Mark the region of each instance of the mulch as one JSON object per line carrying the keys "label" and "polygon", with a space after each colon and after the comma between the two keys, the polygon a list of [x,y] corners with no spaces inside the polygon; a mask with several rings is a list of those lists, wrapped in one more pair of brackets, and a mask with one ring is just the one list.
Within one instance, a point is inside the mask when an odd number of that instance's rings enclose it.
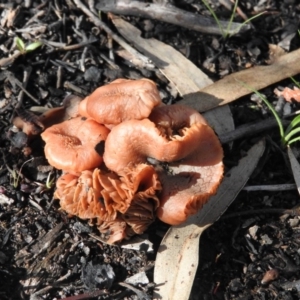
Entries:
{"label": "mulch", "polygon": [[[59,202],[52,199],[56,180],[61,173],[49,166],[43,152],[43,144],[40,138],[31,139],[11,126],[14,116],[35,107],[35,111],[41,111],[41,107],[58,107],[69,93],[84,97],[100,86],[119,78],[139,79],[148,78],[156,82],[164,103],[174,103],[181,98],[170,86],[167,79],[155,68],[139,68],[115,53],[123,48],[108,35],[106,30],[92,23],[83,11],[78,2],[100,17],[102,21],[113,33],[118,34],[107,14],[96,10],[93,1],[63,1],[17,0],[0,3],[1,16],[0,23],[0,135],[0,298],[4,300],[13,299],[151,299],[155,284],[153,280],[153,272],[157,250],[168,226],[157,220],[137,241],[131,239],[127,245],[106,245],[99,237],[97,230],[82,220],[68,217],[59,207]],[[223,217],[207,230],[201,238],[201,258],[190,299],[299,299],[300,289],[300,232],[298,212],[286,214],[285,210],[294,208],[299,202],[299,193],[295,189],[287,191],[242,191]],[[144,38],[153,37],[173,47],[182,53],[212,79],[217,80],[228,74],[257,65],[264,65],[269,57],[268,44],[276,44],[288,51],[298,49],[300,44],[298,29],[300,17],[300,5],[295,0],[241,1],[234,21],[244,23],[243,13],[249,18],[260,12],[265,11],[263,15],[253,20],[247,32],[224,39],[222,36],[199,32],[161,21],[134,16],[122,16],[129,22],[140,29]],[[253,137],[240,139],[231,144],[224,145],[226,170],[231,169],[255,141],[264,136],[267,142],[267,149],[262,160],[247,185],[258,185],[295,183],[284,151],[278,146],[280,140],[277,128]],[[250,100],[248,96],[230,105],[235,123],[239,125],[273,117],[266,108]],[[178,1],[152,1],[161,4],[170,2],[173,6],[199,15],[211,16],[201,0]],[[208,1],[221,20],[230,20],[232,5],[230,1]],[[278,100],[273,91],[274,87],[293,87],[292,81],[288,79],[262,91],[275,106]],[[37,40],[43,45],[32,51],[17,51],[16,40],[17,36],[28,46]],[[287,109],[294,111],[300,108],[297,103],[292,103]],[[271,277],[263,280],[266,273],[270,269],[274,270]]]}

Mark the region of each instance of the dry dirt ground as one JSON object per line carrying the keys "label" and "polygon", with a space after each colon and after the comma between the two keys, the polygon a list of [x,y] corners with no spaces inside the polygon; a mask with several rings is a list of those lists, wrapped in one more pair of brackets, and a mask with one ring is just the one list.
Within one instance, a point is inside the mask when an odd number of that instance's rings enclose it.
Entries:
{"label": "dry dirt ground", "polygon": [[[116,53],[123,48],[103,29],[93,23],[83,10],[83,5],[117,35],[116,30],[107,14],[97,10],[97,1],[45,0],[17,0],[0,2],[0,55],[1,61],[0,84],[0,262],[0,298],[4,300],[13,299],[151,299],[155,284],[153,280],[153,271],[157,249],[168,226],[158,221],[151,225],[141,239],[152,244],[149,248],[110,246],[97,239],[99,233],[85,221],[69,217],[59,209],[59,203],[53,199],[54,183],[61,173],[49,166],[44,156],[42,141],[38,138],[30,140],[24,135],[12,128],[12,117],[34,107],[58,107],[67,94],[85,96],[100,86],[119,78],[139,79],[148,78],[156,81],[164,103],[173,103],[181,98],[157,68],[149,69],[132,65],[130,61]],[[294,208],[299,202],[299,193],[294,189],[283,191],[242,191],[222,218],[206,231],[201,240],[201,258],[190,299],[300,299],[300,230],[298,214],[284,214],[284,210]],[[155,38],[173,47],[182,53],[214,81],[226,75],[257,65],[264,65],[269,57],[268,44],[279,45],[289,52],[299,48],[300,43],[299,32],[300,6],[296,0],[240,0],[234,20],[241,23],[246,19],[264,11],[263,15],[253,20],[249,30],[241,34],[225,38],[220,35],[199,32],[157,20],[125,15],[125,19],[142,31],[142,37]],[[262,137],[266,138],[266,152],[247,185],[293,184],[294,180],[284,150],[280,149],[278,129],[274,127],[257,135],[238,139],[231,144],[224,144],[226,170],[234,166],[254,142]],[[256,122],[273,117],[265,107],[254,102],[248,96],[230,105],[236,126],[252,122]],[[200,15],[211,16],[201,0],[175,0],[171,1],[152,1],[162,5],[168,2],[175,7]],[[228,21],[231,16],[232,2],[213,0],[208,2],[220,19]],[[274,105],[279,100],[273,93],[274,88],[293,86],[291,79],[287,79],[262,91]],[[38,40],[43,45],[32,51],[24,50],[18,53],[17,36],[27,47]],[[271,269],[274,280],[262,281],[264,275]],[[284,107],[292,112],[300,108],[296,102]],[[142,275],[137,279],[131,277],[136,274]]]}

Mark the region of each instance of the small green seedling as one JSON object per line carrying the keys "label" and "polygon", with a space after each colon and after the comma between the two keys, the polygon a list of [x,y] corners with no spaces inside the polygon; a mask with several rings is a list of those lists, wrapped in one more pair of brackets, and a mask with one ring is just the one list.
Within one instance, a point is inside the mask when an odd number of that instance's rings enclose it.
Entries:
{"label": "small green seedling", "polygon": [[234,2],[234,6],[231,14],[230,19],[228,23],[227,28],[224,28],[221,23],[219,19],[216,14],[212,8],[209,4],[207,0],[202,0],[203,3],[212,15],[216,22],[221,32],[224,39],[225,39],[230,36],[232,36],[238,32],[239,32],[242,27],[261,15],[265,14],[265,12],[262,12],[248,19],[241,24],[234,32],[230,34],[231,29],[233,21],[234,18],[237,10],[238,4],[238,0],[237,0]]}
{"label": "small green seedling", "polygon": [[33,160],[35,158],[32,158],[24,162],[21,166],[20,170],[18,171],[14,169],[11,169],[6,163],[6,167],[9,172],[11,175],[11,183],[15,189],[16,188],[17,188],[19,184],[21,176],[22,177],[23,177],[22,172],[21,174],[23,168],[25,164]]}
{"label": "small green seedling", "polygon": [[11,169],[6,165],[7,168],[11,176],[10,177],[10,184],[16,189],[19,183],[20,174],[17,174],[16,170],[15,169]]}
{"label": "small green seedling", "polygon": [[26,46],[24,42],[21,38],[17,37],[16,40],[16,44],[18,49],[22,54],[26,54],[27,53],[35,50],[42,45],[42,42],[38,41],[31,43],[30,44]]}
{"label": "small green seedling", "polygon": [[54,180],[55,182],[55,177],[54,177],[51,179],[52,172],[49,172],[48,177],[47,175],[46,186],[47,189],[51,189],[53,186]]}
{"label": "small green seedling", "polygon": [[284,129],[284,127],[280,118],[278,114],[274,108],[271,104],[266,98],[265,96],[256,90],[250,87],[243,82],[240,82],[243,86],[255,93],[265,104],[270,110],[274,116],[277,122],[279,129],[281,139],[281,143],[283,147],[285,147],[294,143],[298,141],[300,141],[300,115],[298,115],[294,118],[286,129]]}

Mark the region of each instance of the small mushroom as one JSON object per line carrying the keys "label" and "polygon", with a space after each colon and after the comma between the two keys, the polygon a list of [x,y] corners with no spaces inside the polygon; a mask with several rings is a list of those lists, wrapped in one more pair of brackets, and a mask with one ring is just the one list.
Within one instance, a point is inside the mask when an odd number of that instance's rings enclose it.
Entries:
{"label": "small mushroom", "polygon": [[129,232],[128,227],[125,221],[121,218],[117,218],[111,221],[104,221],[98,218],[96,223],[97,227],[97,228],[100,232],[101,233],[104,240],[107,244],[113,244],[121,241],[124,239],[128,238],[132,235],[134,234],[131,230],[129,235],[128,230]]}
{"label": "small mushroom", "polygon": [[69,119],[79,116],[78,112],[80,100],[81,102],[82,98],[74,95],[68,95],[63,101],[63,106],[59,107],[51,108],[39,116],[30,111],[20,108],[16,110],[18,116],[13,119],[13,123],[17,128],[21,130],[30,137],[36,135],[40,134],[43,130],[55,124],[57,124]]}
{"label": "small mushroom", "polygon": [[79,116],[79,105],[82,100],[82,98],[78,96],[70,94],[71,95],[66,96],[63,101],[63,106],[50,109],[44,113],[39,117],[39,121],[43,124],[45,128],[47,128],[51,126],[62,122]]}
{"label": "small mushroom", "polygon": [[156,160],[170,163],[167,170],[162,169],[158,173],[163,189],[159,196],[161,203],[157,211],[157,216],[163,221],[174,226],[185,221],[189,215],[196,213],[217,190],[223,175],[223,153],[221,145],[213,130],[208,126],[202,116],[195,110],[179,105],[156,107],[148,119],[126,121],[114,127],[107,138],[104,154],[104,161],[107,167],[119,174],[123,173],[124,168],[145,162],[148,156]]}
{"label": "small mushroom", "polygon": [[149,116],[153,108],[162,103],[156,86],[153,81],[146,79],[135,80],[117,79],[111,83],[97,89],[80,103],[79,110],[80,115],[91,118],[102,124],[109,125],[107,126],[118,124],[126,120],[135,119],[143,119]]}
{"label": "small mushroom", "polygon": [[13,125],[17,127],[17,128],[21,130],[29,137],[40,134],[44,129],[44,126],[42,122],[40,122],[39,117],[33,113],[23,108],[16,108],[16,111],[18,115],[13,120]]}
{"label": "small mushroom", "polygon": [[52,126],[47,129],[41,134],[42,138],[46,143],[45,148],[45,155],[51,165],[58,169],[74,173],[95,168],[101,164],[103,160],[101,155],[97,151],[97,147],[106,140],[109,130],[104,126],[90,119],[86,119],[82,117],[77,117]]}

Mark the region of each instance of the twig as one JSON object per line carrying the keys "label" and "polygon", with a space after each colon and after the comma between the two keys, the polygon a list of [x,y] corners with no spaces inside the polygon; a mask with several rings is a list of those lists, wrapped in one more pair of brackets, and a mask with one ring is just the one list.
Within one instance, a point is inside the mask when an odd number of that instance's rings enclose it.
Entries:
{"label": "twig", "polygon": [[150,296],[145,293],[146,292],[141,291],[130,285],[124,282],[119,282],[118,284],[132,291],[137,294],[138,299],[151,300]]}
{"label": "twig", "polygon": [[[274,119],[268,119],[262,121],[243,125],[234,130],[227,133],[225,133],[219,136],[219,138],[222,144],[226,144],[227,143],[250,135],[254,135],[263,131],[265,131],[277,126],[278,126],[276,120]],[[287,121],[282,121],[284,125],[290,123]]]}
{"label": "twig", "polygon": [[223,215],[220,219],[221,221],[225,220],[242,216],[246,216],[256,214],[254,215],[263,214],[278,214],[282,215],[287,214],[291,216],[300,216],[300,213],[299,208],[294,209],[290,209],[272,208],[266,208],[262,209],[256,209],[238,212],[232,213],[227,215]]}
{"label": "twig", "polygon": [[0,59],[0,68],[2,67],[6,67],[12,64],[18,57],[22,55],[23,54],[19,51],[16,51],[14,54],[9,57],[7,57]]}
{"label": "twig", "polygon": [[133,48],[119,36],[116,34],[103,22],[88,9],[83,4],[80,0],[73,0],[77,7],[83,11],[91,20],[95,25],[101,28],[113,39],[120,45],[125,49],[134,55],[137,59],[141,60],[143,67],[153,70],[155,67],[150,60],[150,59],[140,53]]}
{"label": "twig", "polygon": [[[110,12],[118,14],[131,15],[148,18],[150,18],[169,23],[204,33],[221,35],[223,34],[216,22],[214,18],[206,17],[183,10],[169,4],[167,5],[161,5],[154,3],[146,3],[139,1],[135,1],[117,0],[113,1],[109,0],[99,0],[95,8],[105,12]],[[243,25],[239,23],[232,22],[228,25],[229,22],[224,21],[220,21],[222,28],[230,28],[227,33],[230,35],[240,33],[250,29],[248,24]]]}
{"label": "twig", "polygon": [[59,89],[61,87],[62,77],[63,68],[60,66],[57,68],[57,75],[56,88]]}
{"label": "twig", "polygon": [[76,86],[70,82],[69,81],[65,81],[64,83],[64,87],[68,89],[70,89],[79,94],[82,95],[86,96],[87,94],[87,92],[81,88],[80,88]]}
{"label": "twig", "polygon": [[8,71],[4,71],[5,74],[7,78],[12,84],[16,84],[22,91],[36,103],[39,105],[40,105],[40,101],[32,95],[24,88],[22,83],[14,76],[12,72]]}
{"label": "twig", "polygon": [[85,67],[85,61],[88,49],[89,48],[85,47],[84,48],[82,52],[81,58],[79,62],[79,69],[83,72],[85,72],[86,68]]}
{"label": "twig", "polygon": [[248,192],[257,191],[270,191],[275,192],[279,191],[296,190],[297,188],[296,184],[278,184],[276,185],[264,185],[248,186],[244,187],[243,190]]}
{"label": "twig", "polygon": [[[26,88],[30,77],[30,75],[32,71],[32,67],[30,66],[29,66],[25,68],[24,67],[23,83],[23,87]],[[16,107],[16,108],[20,108],[21,104],[22,105],[24,94],[24,90],[21,90],[18,96],[18,103]]]}

